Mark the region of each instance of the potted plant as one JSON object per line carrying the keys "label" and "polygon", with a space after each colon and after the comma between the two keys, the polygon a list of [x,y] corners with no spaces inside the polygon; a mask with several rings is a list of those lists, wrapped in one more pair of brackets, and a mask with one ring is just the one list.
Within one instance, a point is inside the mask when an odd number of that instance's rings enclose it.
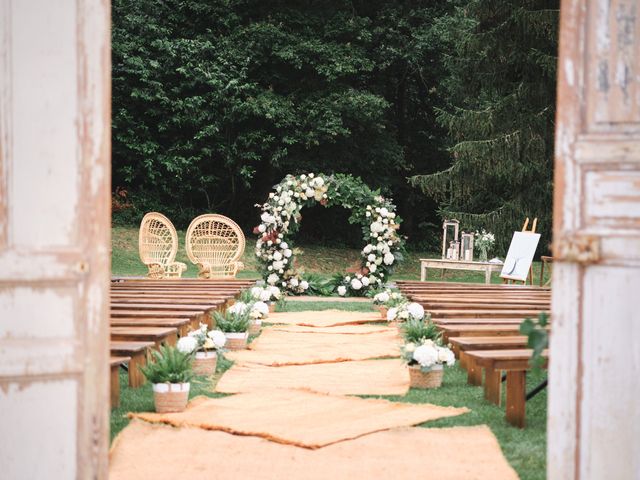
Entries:
{"label": "potted plant", "polygon": [[395,292],[390,289],[386,289],[377,293],[373,297],[373,301],[374,305],[377,305],[382,317],[386,319],[387,315],[388,309],[403,303],[407,301],[402,294],[398,292]]}
{"label": "potted plant", "polygon": [[249,315],[250,311],[247,304],[239,302],[228,308],[224,314],[220,312],[214,312],[214,317],[217,327],[226,335],[226,347],[230,350],[237,350],[247,348],[248,331],[251,319]]}
{"label": "potted plant", "polygon": [[[269,311],[272,314],[275,310],[276,303],[280,300],[282,296],[281,290],[275,286],[272,285],[268,286],[258,286],[251,288],[250,292],[254,301],[260,301],[265,303],[268,305]],[[305,284],[308,285],[306,281]]]}
{"label": "potted plant", "polygon": [[195,357],[193,363],[193,371],[195,375],[211,375],[215,373],[217,364],[218,352],[221,352],[226,342],[226,336],[221,330],[209,330],[206,324],[201,323],[199,329],[189,332],[187,337],[182,337],[178,343],[178,347],[185,344],[185,342],[189,342],[188,337],[195,339],[197,343],[195,350]]}
{"label": "potted plant", "polygon": [[488,253],[491,249],[495,243],[495,238],[494,234],[487,231],[483,229],[482,232],[475,231],[475,239],[474,243],[476,247],[480,252],[479,257],[480,262],[488,262]]}
{"label": "potted plant", "polygon": [[179,347],[170,347],[162,345],[159,351],[152,352],[152,361],[140,369],[145,377],[152,385],[154,396],[155,409],[157,413],[182,412],[186,407],[188,400],[190,388],[190,382],[193,376],[192,366],[195,343],[195,338],[190,341],[185,342]]}
{"label": "potted plant", "polygon": [[387,312],[387,320],[392,324],[398,325],[402,322],[405,322],[409,320],[422,320],[425,316],[424,308],[420,304],[413,302],[407,302],[405,301],[389,308]]}
{"label": "potted plant", "polygon": [[443,364],[452,365],[456,362],[452,350],[441,345],[441,334],[436,326],[428,319],[426,321],[411,319],[404,324],[403,333],[406,342],[402,350],[404,359],[409,367],[411,388],[437,388],[441,386],[443,377]]}
{"label": "potted plant", "polygon": [[269,311],[269,306],[265,302],[257,301],[250,305],[249,316],[251,318],[251,322],[249,328],[249,335],[257,335],[260,331],[262,324],[262,320],[268,317]]}

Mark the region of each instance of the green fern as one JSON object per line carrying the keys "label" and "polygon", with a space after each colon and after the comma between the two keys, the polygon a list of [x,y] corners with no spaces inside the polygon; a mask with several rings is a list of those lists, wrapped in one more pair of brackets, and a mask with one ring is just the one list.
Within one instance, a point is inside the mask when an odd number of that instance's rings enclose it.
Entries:
{"label": "green fern", "polygon": [[425,317],[424,321],[422,320],[410,319],[404,323],[402,329],[404,338],[407,343],[421,343],[425,340],[430,339],[437,343],[440,343],[442,334],[436,325],[431,321],[430,317]]}
{"label": "green fern", "polygon": [[248,307],[245,312],[246,313],[240,314],[227,312],[223,313],[214,310],[213,316],[215,320],[217,328],[226,333],[242,333],[247,331],[251,320],[249,316],[250,310]]}
{"label": "green fern", "polygon": [[151,361],[146,365],[140,367],[140,370],[147,380],[153,384],[162,383],[185,383],[190,382],[193,377],[192,366],[193,354],[180,352],[177,348],[162,345],[159,351],[153,351]]}

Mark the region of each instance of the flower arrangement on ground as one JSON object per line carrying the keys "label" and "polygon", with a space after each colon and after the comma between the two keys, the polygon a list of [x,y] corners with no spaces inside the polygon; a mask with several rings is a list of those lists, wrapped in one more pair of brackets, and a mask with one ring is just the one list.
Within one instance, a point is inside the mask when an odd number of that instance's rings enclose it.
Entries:
{"label": "flower arrangement on ground", "polygon": [[400,303],[395,306],[389,308],[387,312],[387,320],[390,322],[404,322],[410,320],[422,320],[425,316],[424,308],[420,304],[413,302],[403,302],[405,303]]}
{"label": "flower arrangement on ground", "polygon": [[[272,285],[260,285],[253,287],[249,290],[250,294],[249,300],[244,301],[259,301],[263,302],[267,304],[270,312],[275,311],[275,303],[282,299],[282,294],[280,288],[276,286]],[[243,298],[241,295],[241,299]],[[307,286],[308,289],[308,283]]]}
{"label": "flower arrangement on ground", "polygon": [[443,365],[453,366],[455,362],[455,357],[451,349],[441,344],[441,335],[436,325],[428,318],[423,321],[414,319],[407,321],[403,329],[405,344],[402,349],[402,355],[409,368],[411,383],[412,388],[437,388],[442,385],[443,371]]}
{"label": "flower arrangement on ground", "polygon": [[243,302],[236,302],[223,313],[215,311],[213,315],[217,328],[225,333],[226,341],[226,345],[229,350],[234,350],[243,349],[247,347],[248,332],[251,322],[250,314],[251,310],[249,305]]}
{"label": "flower arrangement on ground", "polygon": [[[178,341],[177,348],[183,352],[195,352],[195,357],[193,363],[193,372],[197,375],[211,375],[215,372],[217,364],[218,353],[222,351],[226,343],[226,335],[220,330],[210,330],[206,324],[201,323],[200,328],[189,332],[187,336],[183,337]],[[195,347],[193,343],[194,339],[196,342]]]}
{"label": "flower arrangement on ground", "polygon": [[403,240],[397,233],[400,221],[395,212],[395,206],[376,191],[371,190],[359,179],[343,174],[327,175],[310,173],[297,176],[287,175],[274,189],[265,203],[257,206],[261,209],[260,224],[253,229],[258,238],[256,245],[256,255],[262,265],[263,275],[267,284],[276,286],[289,293],[298,294],[305,293],[309,288],[309,284],[294,267],[295,250],[292,246],[293,238],[299,227],[302,208],[317,203],[327,206],[339,205],[352,210],[349,222],[361,225],[365,246],[362,251],[361,277],[355,277],[355,283],[352,275],[335,285],[335,292],[362,296],[370,288],[378,288],[391,272],[393,267],[402,257],[401,252]]}
{"label": "flower arrangement on ground", "polygon": [[387,313],[389,308],[396,306],[407,301],[405,297],[401,293],[388,288],[387,288],[373,295],[373,302],[379,309],[383,318],[387,319]]}
{"label": "flower arrangement on ground", "polygon": [[476,231],[475,234],[474,245],[480,252],[479,256],[479,260],[484,262],[488,261],[488,253],[493,247],[495,243],[495,238],[494,234],[486,231],[484,229],[480,232]]}
{"label": "flower arrangement on ground", "polygon": [[362,296],[364,291],[368,289],[373,282],[377,284],[379,280],[378,278],[372,275],[364,275],[360,273],[354,273],[354,274],[343,277],[339,274],[334,281],[336,287],[336,291],[339,296]]}
{"label": "flower arrangement on ground", "polygon": [[158,351],[153,351],[151,361],[139,369],[153,387],[155,408],[158,413],[183,411],[186,407],[188,399],[191,381],[193,377],[192,363],[197,341],[195,338],[183,343],[181,348],[162,345]]}

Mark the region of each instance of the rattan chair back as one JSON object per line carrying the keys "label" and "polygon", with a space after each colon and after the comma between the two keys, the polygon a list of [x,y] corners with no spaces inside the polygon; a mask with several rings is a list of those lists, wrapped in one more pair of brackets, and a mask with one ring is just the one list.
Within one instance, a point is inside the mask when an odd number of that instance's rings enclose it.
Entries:
{"label": "rattan chair back", "polygon": [[182,271],[187,268],[185,265],[175,261],[178,247],[178,236],[175,228],[170,220],[165,216],[157,212],[149,212],[143,218],[140,226],[139,235],[139,254],[142,262],[149,267],[149,276],[155,278],[163,278],[169,276],[181,276]]}

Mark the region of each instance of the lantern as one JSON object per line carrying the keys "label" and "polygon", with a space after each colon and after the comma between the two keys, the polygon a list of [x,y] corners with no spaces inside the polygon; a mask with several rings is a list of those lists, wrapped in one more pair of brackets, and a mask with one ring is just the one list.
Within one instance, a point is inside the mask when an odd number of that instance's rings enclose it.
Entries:
{"label": "lantern", "polygon": [[474,233],[469,233],[461,232],[461,252],[460,259],[466,261],[473,261],[473,255]]}
{"label": "lantern", "polygon": [[[460,252],[452,243],[458,243],[459,224],[458,220],[452,219],[454,220],[445,220],[443,224],[443,232],[442,255],[442,259],[454,259],[454,251]],[[448,241],[448,236],[451,231],[454,239]],[[460,257],[456,254],[456,260]],[[446,246],[449,245],[449,248]]]}

